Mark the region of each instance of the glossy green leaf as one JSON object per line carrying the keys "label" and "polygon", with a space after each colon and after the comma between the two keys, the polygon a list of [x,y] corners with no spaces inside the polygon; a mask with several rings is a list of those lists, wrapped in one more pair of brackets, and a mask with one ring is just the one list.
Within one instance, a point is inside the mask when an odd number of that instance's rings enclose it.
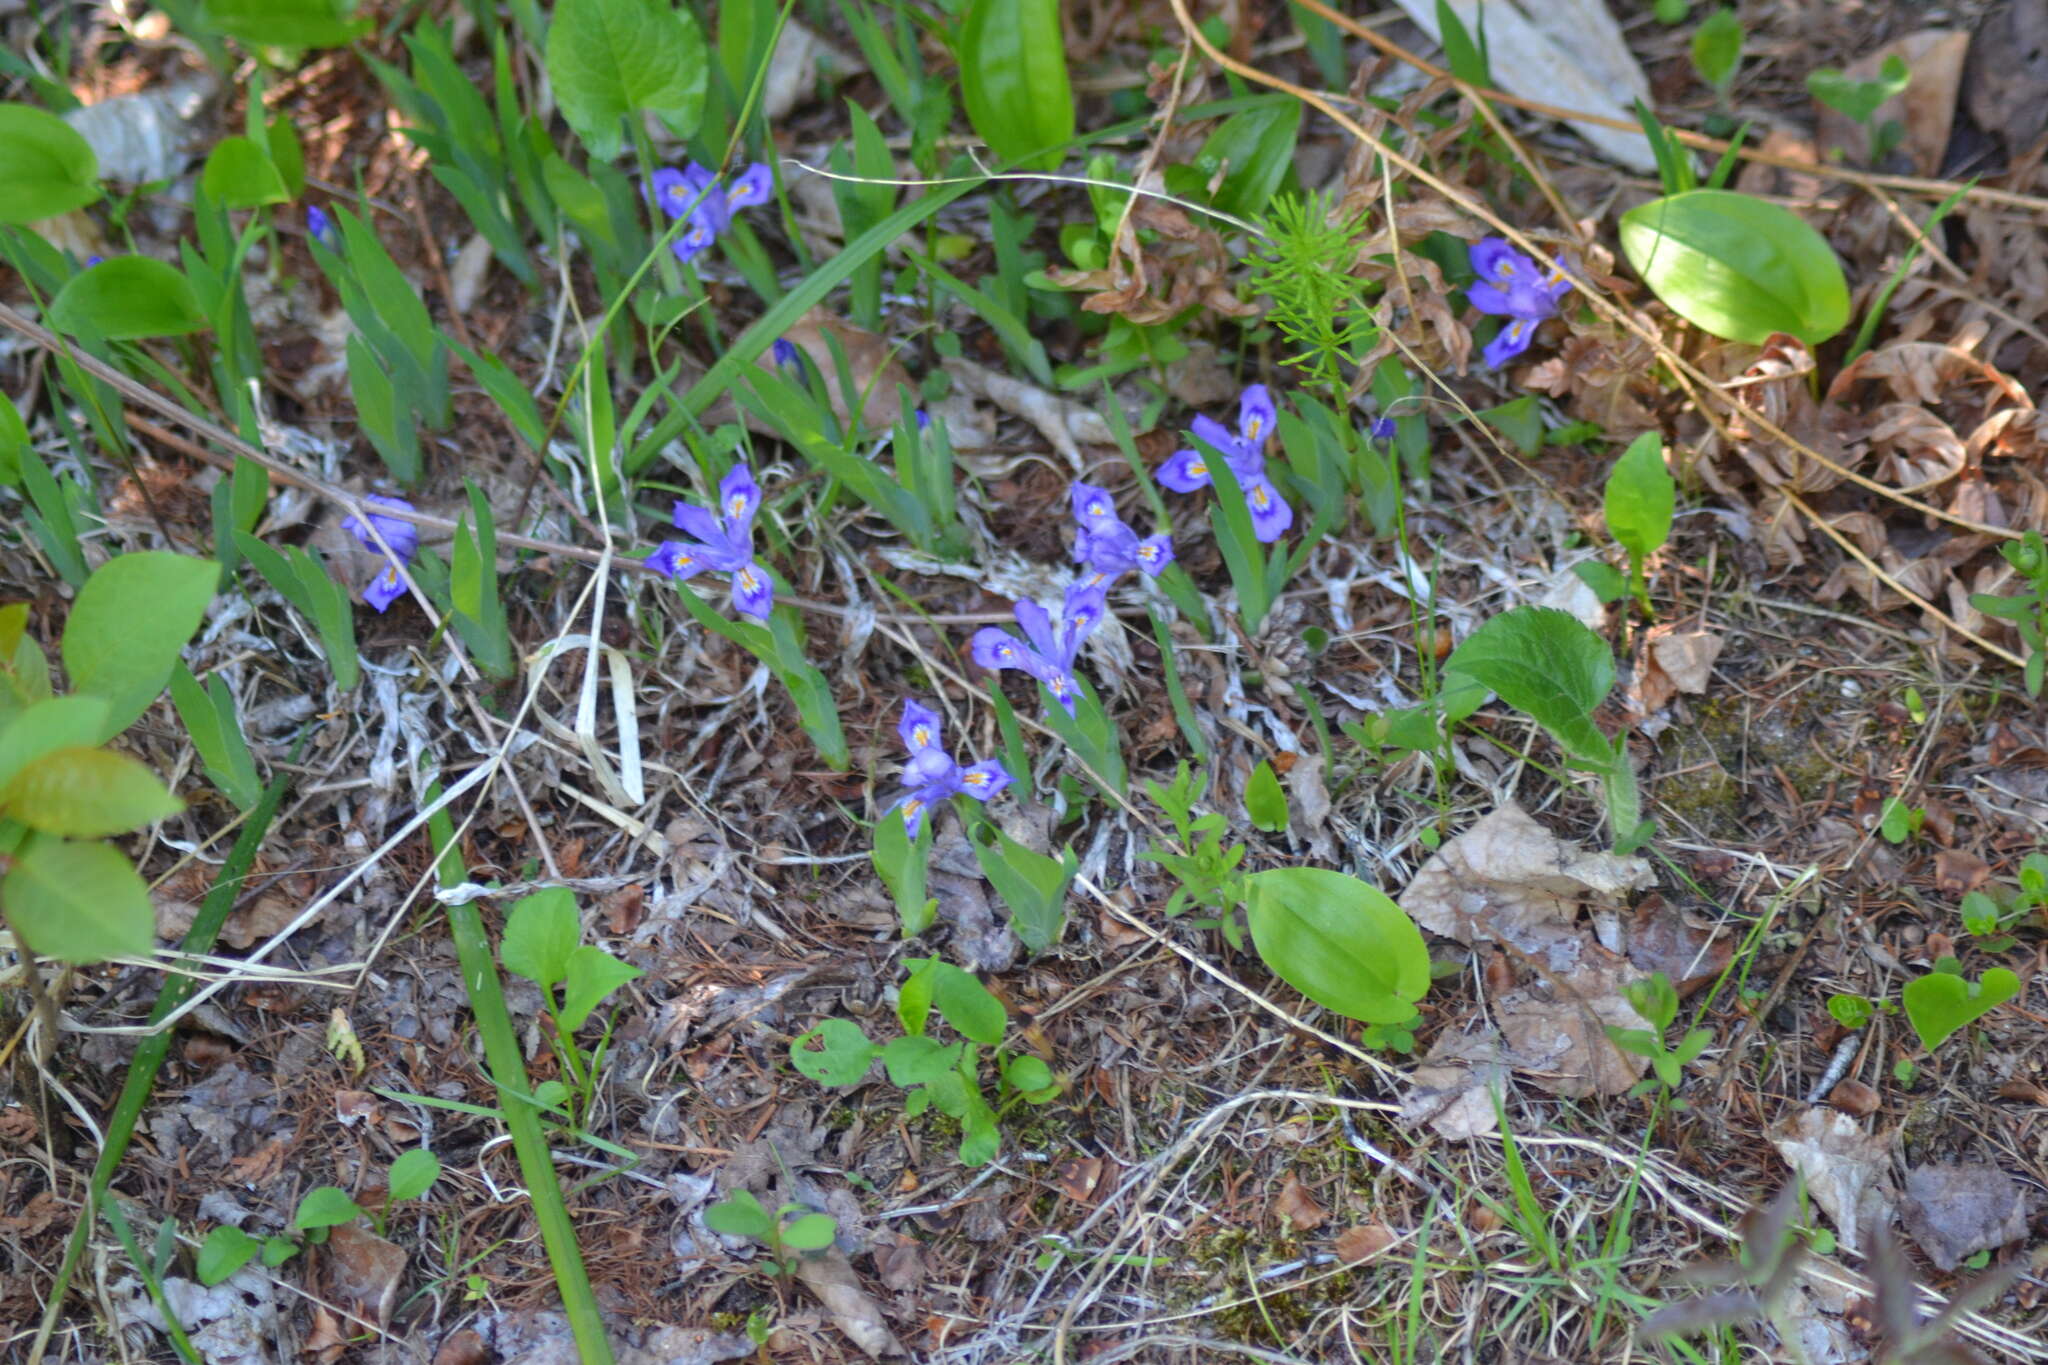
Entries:
{"label": "glossy green leaf", "polygon": [[85,139],[62,119],[42,109],[22,104],[0,104],[0,203],[0,225],[31,223],[71,211],[95,201],[100,195],[97,157]]}
{"label": "glossy green leaf", "polygon": [[[1075,107],[1068,73],[1058,0],[969,0],[956,55],[960,69],[962,101],[974,130],[1000,158],[1045,171],[1057,167],[1075,130]],[[1043,152],[1025,164],[1022,159]]]}
{"label": "glossy green leaf", "polygon": [[183,647],[200,625],[220,577],[219,563],[160,550],[122,554],[99,567],[79,591],[62,637],[61,654],[73,691],[101,697],[110,707],[102,740],[125,729],[164,689]]}
{"label": "glossy green leaf", "polygon": [[49,752],[25,764],[0,791],[0,812],[42,833],[74,838],[97,838],[136,830],[176,813],[184,807],[147,766],[126,755],[100,748],[68,747]]}
{"label": "glossy green leaf", "polygon": [[252,47],[321,48],[344,46],[369,32],[371,21],[351,19],[355,6],[352,0],[206,0],[202,21],[211,31],[224,34]]}
{"label": "glossy green leaf", "polygon": [[387,1176],[387,1187],[389,1199],[395,1202],[416,1199],[425,1194],[439,1178],[442,1168],[441,1161],[427,1148],[413,1148],[402,1153],[393,1161]]}
{"label": "glossy green leaf", "polygon": [[1211,200],[1218,209],[1246,218],[1261,214],[1293,165],[1303,105],[1290,95],[1274,95],[1225,119],[1206,139],[1193,164],[1206,181],[1220,171],[1224,176]]}
{"label": "glossy green leaf", "polygon": [[202,1284],[210,1287],[222,1283],[256,1256],[263,1244],[234,1226],[220,1225],[213,1229],[202,1243],[195,1259],[196,1275]]}
{"label": "glossy green leaf", "polygon": [[1605,516],[1610,533],[1634,558],[1646,558],[1664,545],[1669,537],[1676,506],[1676,484],[1665,463],[1660,434],[1652,430],[1637,436],[1614,465],[1605,488]]}
{"label": "glossy green leaf", "polygon": [[223,139],[209,155],[200,181],[205,193],[226,209],[246,209],[287,201],[291,195],[283,178],[264,147],[247,137],[234,136]]}
{"label": "glossy green leaf", "polygon": [[349,1223],[361,1216],[362,1210],[342,1189],[334,1186],[321,1186],[309,1191],[301,1200],[292,1224],[299,1230],[310,1230],[337,1226]]}
{"label": "glossy green leaf", "polygon": [[209,319],[191,282],[175,268],[149,257],[131,255],[112,257],[71,277],[50,303],[49,320],[54,329],[73,334],[88,333],[110,340],[130,340],[152,337],[184,335],[210,327]]}
{"label": "glossy green leaf", "polygon": [[1651,201],[1621,216],[1620,239],[1629,261],[1662,302],[1707,332],[1728,339],[1760,345],[1775,333],[1787,333],[1813,346],[1840,332],[1850,318],[1847,284],[1835,253],[1816,230],[1782,206],[1732,191],[1699,189]]}
{"label": "glossy green leaf", "polygon": [[1495,692],[1503,702],[1535,719],[1572,757],[1582,763],[1603,768],[1612,764],[1614,750],[1591,717],[1614,683],[1614,662],[1606,642],[1571,615],[1550,607],[1520,606],[1489,620],[1457,647],[1445,662],[1446,670],[1465,674]]}
{"label": "glossy green leaf", "polygon": [[1254,768],[1247,782],[1245,794],[1247,812],[1254,826],[1263,832],[1278,833],[1287,829],[1289,814],[1287,798],[1269,761],[1261,760]]}
{"label": "glossy green leaf", "polygon": [[0,903],[4,903],[8,922],[38,955],[73,962],[94,962],[117,956],[146,955],[154,941],[154,914],[146,886],[126,857],[109,843],[71,841],[36,834],[16,852],[13,866],[0,881]]}
{"label": "glossy green leaf", "polygon": [[1326,868],[1292,867],[1256,873],[1247,879],[1247,916],[1255,946],[1266,966],[1305,996],[1346,1017],[1369,1023],[1399,1023],[1410,1019],[1431,981],[1427,948],[1413,921],[1388,897],[1359,879]]}
{"label": "glossy green leaf", "polygon": [[615,990],[644,974],[641,969],[618,959],[601,947],[585,945],[575,949],[569,956],[559,1024],[565,1031],[572,1032],[581,1027],[598,1005]]}
{"label": "glossy green leaf", "polygon": [[564,887],[550,887],[521,898],[509,914],[500,944],[500,959],[507,969],[539,985],[546,992],[567,977],[570,959],[581,939],[581,922],[573,894]]}
{"label": "glossy green leaf", "polygon": [[708,51],[702,32],[691,14],[662,0],[559,0],[546,39],[546,65],[561,112],[594,157],[610,161],[623,147],[623,120],[644,111],[655,113],[680,137],[692,136],[702,115],[708,76]]}
{"label": "glossy green leaf", "polygon": [[1907,983],[1901,994],[1908,1019],[1925,1047],[1930,1053],[1959,1030],[2020,993],[2021,983],[2018,976],[2006,968],[1989,968],[1975,984],[1947,972],[1936,971]]}
{"label": "glossy green leaf", "polygon": [[871,1065],[882,1050],[869,1041],[858,1025],[848,1019],[826,1019],[792,1041],[790,1051],[792,1063],[801,1074],[821,1084],[842,1087],[858,1084],[865,1079]]}

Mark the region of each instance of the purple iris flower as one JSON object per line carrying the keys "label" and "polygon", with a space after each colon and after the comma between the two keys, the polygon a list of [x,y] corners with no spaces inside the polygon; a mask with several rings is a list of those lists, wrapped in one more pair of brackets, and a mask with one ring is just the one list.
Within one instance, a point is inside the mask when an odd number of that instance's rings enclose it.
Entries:
{"label": "purple iris flower", "polygon": [[308,205],[306,212],[306,227],[309,235],[331,250],[336,246],[336,234],[333,224],[324,210],[317,205]]}
{"label": "purple iris flower", "polygon": [[1560,301],[1573,287],[1561,257],[1545,267],[1499,238],[1487,238],[1468,246],[1471,265],[1480,278],[1467,289],[1467,299],[1477,311],[1509,319],[1483,351],[1483,358],[1489,366],[1496,369],[1528,349],[1541,322],[1557,313]]}
{"label": "purple iris flower", "polygon": [[1129,570],[1137,569],[1154,578],[1175,559],[1170,536],[1164,533],[1141,539],[1116,513],[1111,495],[1104,489],[1076,481],[1071,487],[1072,508],[1078,525],[1073,559],[1094,572],[1094,584],[1106,584]]}
{"label": "purple iris flower", "polygon": [[[418,527],[411,522],[369,511],[366,518],[351,515],[342,522],[343,530],[353,536],[364,549],[385,559],[385,566],[364,590],[364,600],[380,614],[407,591],[407,584],[403,570],[418,549]],[[367,495],[363,500],[364,504],[413,511],[412,505],[404,499],[379,495]]]}
{"label": "purple iris flower", "polygon": [[[1239,428],[1235,434],[1206,415],[1197,415],[1192,424],[1193,435],[1224,458],[1243,493],[1257,539],[1268,544],[1278,539],[1293,524],[1293,510],[1265,474],[1264,448],[1277,424],[1277,411],[1265,385],[1251,385],[1241,396]],[[1203,451],[1185,448],[1169,458],[1157,471],[1158,481],[1176,492],[1191,492],[1210,485],[1213,480]]]}
{"label": "purple iris flower", "polygon": [[764,202],[773,195],[773,173],[765,163],[753,163],[725,188],[720,187],[715,172],[693,161],[680,170],[665,167],[654,172],[649,183],[657,207],[671,220],[688,218],[688,224],[672,246],[679,259],[687,263],[708,249],[730,224],[735,210]]}
{"label": "purple iris flower", "polygon": [[1376,441],[1392,441],[1397,433],[1396,420],[1383,416],[1373,419],[1370,425],[1370,438]]}
{"label": "purple iris flower", "polygon": [[645,560],[647,568],[681,581],[707,570],[730,574],[732,604],[738,613],[765,621],[774,602],[773,582],[753,558],[752,523],[762,498],[759,487],[746,465],[736,465],[720,483],[718,512],[678,500],[674,505],[673,523],[691,539],[687,542],[665,541]]}
{"label": "purple iris flower", "polygon": [[803,354],[796,345],[785,338],[776,338],[771,345],[771,356],[774,364],[779,368],[791,368],[801,375],[803,368]]}
{"label": "purple iris flower", "polygon": [[950,796],[960,793],[985,803],[1011,783],[1012,777],[998,760],[990,759],[963,768],[940,747],[941,723],[936,711],[907,698],[898,730],[909,756],[902,774],[907,790],[894,805],[903,808],[907,834],[916,839],[927,809]]}
{"label": "purple iris flower", "polygon": [[1067,588],[1058,625],[1044,607],[1029,599],[1016,602],[1015,617],[1025,636],[1024,641],[997,627],[982,627],[971,640],[971,655],[976,663],[989,670],[1018,669],[1041,681],[1065,711],[1073,716],[1078,691],[1070,670],[1082,644],[1106,614],[1105,590],[1100,583],[1076,583]]}
{"label": "purple iris flower", "polygon": [[96,254],[92,254],[87,257],[84,263],[84,268],[89,269],[99,264],[105,259],[102,255]]}

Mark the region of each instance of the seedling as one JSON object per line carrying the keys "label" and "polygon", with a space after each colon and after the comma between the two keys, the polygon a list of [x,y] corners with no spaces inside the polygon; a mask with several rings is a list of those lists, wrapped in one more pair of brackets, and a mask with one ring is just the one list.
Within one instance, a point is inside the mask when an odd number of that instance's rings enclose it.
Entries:
{"label": "seedling", "polygon": [[1194,921],[1198,928],[1220,928],[1234,949],[1243,949],[1242,924],[1236,911],[1246,900],[1245,875],[1237,871],[1247,849],[1241,844],[1223,845],[1229,822],[1218,812],[1197,817],[1193,811],[1209,785],[1206,773],[1193,773],[1185,761],[1179,762],[1172,783],[1146,782],[1147,790],[1174,827],[1180,854],[1150,847],[1139,854],[1142,859],[1159,864],[1180,883],[1165,905],[1167,917],[1179,917],[1192,907],[1209,910],[1210,916]]}
{"label": "seedling", "polygon": [[1896,53],[1885,59],[1875,80],[1852,80],[1839,69],[1823,67],[1808,74],[1806,82],[1810,95],[1865,128],[1870,164],[1881,165],[1903,137],[1903,128],[1899,120],[1887,119],[1881,125],[1873,123],[1877,110],[1886,102],[1904,92],[1912,77],[1905,59]]}
{"label": "seedling", "polygon": [[[364,1216],[366,1212],[338,1186],[319,1186],[304,1194],[290,1226],[301,1238],[273,1235],[259,1239],[230,1225],[215,1226],[202,1243],[196,1259],[196,1273],[202,1285],[218,1285],[259,1255],[265,1268],[276,1268],[308,1245],[323,1245],[334,1227],[351,1223]],[[387,1172],[386,1200],[371,1217],[377,1235],[384,1235],[391,1206],[423,1197],[439,1178],[442,1165],[429,1149],[415,1148],[399,1155]]]}
{"label": "seedling", "polygon": [[1907,1017],[1926,1050],[1931,1054],[1949,1037],[2003,1003],[2016,997],[2022,989],[2019,977],[2010,970],[1995,967],[1986,970],[1977,982],[1968,982],[1961,974],[1960,964],[1954,958],[1944,958],[1935,964],[1935,970],[1907,984],[1901,995]]}
{"label": "seedling", "polygon": [[1683,1068],[1701,1054],[1714,1037],[1706,1027],[1689,1030],[1675,1048],[1667,1048],[1663,1036],[1676,1019],[1679,1001],[1676,992],[1664,972],[1628,984],[1623,992],[1631,1007],[1652,1025],[1650,1030],[1607,1027],[1607,1035],[1618,1048],[1650,1059],[1654,1078],[1647,1078],[1631,1090],[1631,1095],[1643,1095],[1661,1086],[1674,1090],[1681,1084]]}
{"label": "seedling", "polygon": [[1706,17],[1695,32],[1690,47],[1692,62],[1701,79],[1714,89],[1717,100],[1725,107],[1740,64],[1744,43],[1744,33],[1740,19],[1732,8],[1724,7]]}
{"label": "seedling", "polygon": [[1609,531],[1627,553],[1629,568],[1628,585],[1646,617],[1652,613],[1645,572],[1645,561],[1668,541],[1675,511],[1676,483],[1666,467],[1660,435],[1652,430],[1636,438],[1616,462],[1605,487],[1604,513]]}
{"label": "seedling", "polygon": [[1899,796],[1887,797],[1880,814],[1879,831],[1885,840],[1894,845],[1899,845],[1918,835],[1924,824],[1926,816],[1923,808],[1908,806]]}
{"label": "seedling", "polygon": [[801,1256],[819,1252],[831,1246],[836,1234],[836,1221],[830,1216],[794,1203],[785,1204],[771,1214],[751,1192],[736,1189],[726,1200],[706,1208],[704,1217],[707,1227],[720,1234],[754,1240],[769,1249],[765,1267],[784,1280],[794,1273]]}
{"label": "seedling", "polygon": [[[1034,1055],[1010,1053],[1001,1046],[1008,1022],[1005,1007],[972,974],[936,959],[906,959],[911,974],[900,988],[897,1009],[905,1034],[885,1045],[873,1043],[856,1022],[845,1019],[826,1019],[792,1041],[789,1055],[798,1071],[820,1084],[846,1088],[865,1082],[872,1063],[880,1059],[892,1083],[908,1091],[903,1112],[913,1118],[933,1107],[961,1123],[960,1158],[967,1165],[983,1165],[999,1151],[998,1120],[1018,1103],[1045,1104],[1062,1092],[1044,1061]],[[997,1078],[997,1100],[992,1106],[983,1094],[981,1049],[991,1049]],[[962,1040],[944,1044],[926,1034],[934,1007]]]}
{"label": "seedling", "polygon": [[2024,923],[2030,918],[2048,918],[2048,856],[2033,852],[2026,857],[2020,870],[2018,888],[1995,884],[1968,893],[1961,899],[1960,912],[1965,931],[1985,941],[1980,945],[1987,953],[2005,952],[2018,941],[2006,931]]}
{"label": "seedling", "polygon": [[1827,998],[1826,1007],[1831,1017],[1845,1029],[1858,1030],[1866,1026],[1878,1012],[1893,1013],[1898,1007],[1888,1001],[1877,1001],[1865,996],[1834,992]]}
{"label": "seedling", "polygon": [[[505,968],[539,985],[549,1026],[549,1043],[569,1083],[560,1091],[578,1125],[587,1117],[610,1038],[609,1017],[597,1042],[587,1054],[578,1047],[574,1035],[612,992],[643,974],[640,969],[620,961],[598,946],[580,944],[581,923],[573,895],[564,888],[549,888],[520,899],[508,917],[499,953]],[[536,1098],[549,1101],[554,1093],[546,1085],[536,1089]]]}
{"label": "seedling", "polygon": [[2001,548],[2001,554],[2021,578],[2023,591],[2008,595],[1971,593],[1970,604],[1985,615],[2011,622],[2027,650],[2022,676],[2030,697],[2041,696],[2045,666],[2048,662],[2048,548],[2039,532],[2029,529],[2018,542],[2009,542]]}

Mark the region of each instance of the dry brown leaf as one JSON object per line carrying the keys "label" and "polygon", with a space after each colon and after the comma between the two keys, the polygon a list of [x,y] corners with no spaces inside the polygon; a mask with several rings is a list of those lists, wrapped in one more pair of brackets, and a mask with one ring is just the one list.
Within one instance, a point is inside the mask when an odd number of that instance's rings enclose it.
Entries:
{"label": "dry brown leaf", "polygon": [[844,1255],[833,1247],[820,1254],[797,1258],[797,1275],[829,1312],[835,1325],[856,1347],[871,1358],[902,1355],[904,1350],[889,1328],[878,1306],[862,1287]]}
{"label": "dry brown leaf", "polygon": [[1441,1136],[1456,1141],[1491,1134],[1497,1127],[1498,1117],[1492,1096],[1494,1091],[1507,1092],[1509,1079],[1498,1035],[1489,1027],[1481,1025],[1464,1033],[1442,1033],[1418,1066],[1409,1073],[1410,1091],[1402,1098],[1400,1119],[1410,1126],[1425,1122]]}
{"label": "dry brown leaf", "polygon": [[353,1222],[332,1227],[322,1260],[324,1282],[329,1298],[356,1314],[381,1326],[388,1325],[407,1260],[404,1249]]}
{"label": "dry brown leaf", "polygon": [[1328,1213],[1308,1192],[1291,1171],[1287,1176],[1271,1207],[1273,1214],[1289,1223],[1295,1231],[1308,1231],[1320,1226],[1328,1219]]}
{"label": "dry brown leaf", "polygon": [[1055,1182],[1066,1197],[1081,1204],[1093,1204],[1104,1170],[1103,1158],[1098,1157],[1062,1159],[1053,1169]]}
{"label": "dry brown leaf", "polygon": [[1937,889],[1946,897],[1957,898],[1982,886],[1990,877],[1991,869],[1983,859],[1965,850],[1954,848],[1944,848],[1937,853],[1935,863]]}
{"label": "dry brown leaf", "polygon": [[1995,1250],[2027,1236],[2030,1202],[2024,1190],[2000,1167],[1984,1163],[1929,1163],[1908,1170],[1899,1212],[1909,1233],[1939,1269],[1950,1272],[1975,1252]]}
{"label": "dry brown leaf", "polygon": [[[894,425],[898,411],[899,386],[915,389],[908,372],[896,357],[900,348],[887,339],[838,318],[822,307],[813,307],[784,330],[782,338],[797,348],[816,372],[824,376],[831,406],[839,420],[846,423],[857,406],[864,426],[873,429]],[[842,356],[853,393],[842,392],[839,364],[834,355],[834,343]],[[756,357],[756,365],[772,371],[776,365],[772,347]]]}
{"label": "dry brown leaf", "polygon": [[1853,1117],[1862,1118],[1867,1117],[1881,1107],[1881,1097],[1872,1087],[1854,1080],[1842,1080],[1835,1085],[1827,1096],[1827,1102],[1833,1107]]}
{"label": "dry brown leaf", "polygon": [[1509,1064],[1543,1090],[1568,1097],[1619,1094],[1631,1088],[1648,1071],[1648,1058],[1616,1047],[1607,1033],[1607,1028],[1642,1029],[1649,1025],[1622,996],[1622,987],[1639,975],[1624,959],[1589,940],[1581,946],[1581,960],[1565,970],[1544,974],[1494,1002]]}
{"label": "dry brown leaf", "polygon": [[1834,1223],[1839,1245],[1849,1254],[1861,1254],[1871,1236],[1890,1221],[1893,1205],[1888,1175],[1889,1137],[1881,1133],[1865,1133],[1854,1118],[1837,1111],[1816,1107],[1807,1109],[1774,1132],[1771,1141],[1780,1154],[1803,1179],[1809,1192]]}
{"label": "dry brown leaf", "polygon": [[1396,1244],[1399,1239],[1391,1229],[1380,1223],[1349,1226],[1333,1238],[1333,1248],[1341,1264],[1352,1264],[1370,1259]]}
{"label": "dry brown leaf", "polygon": [[1733,947],[1730,937],[1690,923],[1683,914],[1657,895],[1645,897],[1628,925],[1626,952],[1631,964],[1644,974],[1663,972],[1682,998],[1718,976],[1731,960]]}

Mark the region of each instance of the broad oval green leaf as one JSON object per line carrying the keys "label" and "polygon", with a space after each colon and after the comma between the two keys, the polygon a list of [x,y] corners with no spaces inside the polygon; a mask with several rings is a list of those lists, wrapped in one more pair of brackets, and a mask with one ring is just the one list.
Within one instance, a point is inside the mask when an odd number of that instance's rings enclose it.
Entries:
{"label": "broad oval green leaf", "polygon": [[227,209],[244,209],[288,201],[290,193],[281,174],[264,148],[247,136],[231,136],[218,143],[208,157],[201,181],[202,187],[211,199]]}
{"label": "broad oval green leaf", "polygon": [[74,274],[50,303],[49,320],[55,329],[71,334],[88,333],[110,340],[124,340],[189,334],[211,325],[194,287],[184,275],[166,263],[148,257],[128,255],[111,258]]}
{"label": "broad oval green leaf", "polygon": [[201,1283],[209,1287],[220,1284],[257,1255],[263,1244],[231,1225],[220,1225],[211,1230],[196,1255],[196,1274]]}
{"label": "broad oval green leaf", "polygon": [[62,119],[46,111],[24,104],[0,104],[0,221],[0,225],[35,222],[85,206],[99,197],[97,157],[88,142]]}
{"label": "broad oval green leaf", "polygon": [[727,1199],[705,1209],[704,1222],[711,1231],[724,1235],[749,1238],[766,1242],[774,1228],[769,1216],[756,1197],[746,1190],[736,1190]]}
{"label": "broad oval green leaf", "polygon": [[85,695],[45,698],[26,707],[0,729],[0,787],[6,786],[20,770],[34,760],[59,749],[97,745],[104,737],[108,706],[102,698]]}
{"label": "broad oval green leaf", "polygon": [[692,137],[702,116],[708,77],[708,49],[701,30],[689,13],[661,0],[559,0],[549,28],[545,62],[562,114],[595,158],[610,161],[623,147],[622,118],[644,111],[656,113],[679,137]]}
{"label": "broad oval green leaf", "polygon": [[551,887],[526,896],[516,903],[507,919],[500,945],[500,959],[507,969],[549,990],[567,976],[570,959],[581,938],[580,919],[573,895],[567,888]]}
{"label": "broad oval green leaf", "polygon": [[960,70],[962,101],[973,128],[999,158],[1046,171],[1057,167],[1075,131],[1075,112],[1066,60],[1058,0],[969,0],[957,56]]}
{"label": "broad oval green leaf", "polygon": [[1697,189],[1648,202],[1622,215],[1620,241],[1631,264],[1664,303],[1703,330],[1726,339],[1760,345],[1774,333],[1787,333],[1813,346],[1840,332],[1849,320],[1849,291],[1837,256],[1818,232],[1789,210],[1763,200],[1728,190]]}
{"label": "broad oval green leaf", "polygon": [[1570,614],[1553,608],[1523,605],[1487,621],[1453,651],[1444,664],[1445,671],[1466,675],[1496,693],[1504,703],[1532,717],[1578,762],[1600,769],[1612,765],[1614,750],[1591,718],[1615,680],[1613,658],[1605,641]]}
{"label": "broad oval green leaf", "polygon": [[792,1063],[801,1074],[821,1084],[838,1087],[852,1086],[864,1080],[880,1049],[870,1042],[859,1026],[850,1020],[834,1018],[825,1020],[791,1042],[790,1051]]}
{"label": "broad oval green leaf", "polygon": [[1303,105],[1290,95],[1274,95],[1225,119],[1207,138],[1194,161],[1205,182],[1220,170],[1224,176],[1213,197],[1214,206],[1228,213],[1249,217],[1263,212],[1293,164]]}
{"label": "broad oval green leaf", "polygon": [[95,571],[78,594],[62,638],[61,655],[74,691],[104,698],[109,705],[102,740],[125,729],[163,691],[182,648],[199,626],[220,577],[219,562],[162,551],[144,551],[117,556]]}
{"label": "broad oval green leaf", "polygon": [[123,853],[106,843],[72,841],[36,834],[18,852],[12,867],[0,881],[0,896],[9,924],[41,956],[77,963],[94,962],[118,956],[139,956],[148,953],[154,939],[154,914],[145,884]]}
{"label": "broad oval green leaf", "polygon": [[1260,872],[1247,879],[1247,914],[1255,946],[1269,968],[1308,998],[1346,1017],[1368,1023],[1393,1024],[1409,1020],[1430,983],[1430,963],[1422,935],[1410,918],[1387,896],[1359,879],[1328,869],[1293,867]]}
{"label": "broad oval green leaf", "polygon": [[883,1046],[879,1057],[892,1084],[905,1089],[934,1082],[940,1076],[959,1067],[964,1044],[943,1044],[923,1035],[905,1035]]}
{"label": "broad oval green leaf", "polygon": [[1640,434],[1617,460],[1605,485],[1604,512],[1609,530],[1619,544],[1638,558],[1646,558],[1668,541],[1676,504],[1676,484],[1665,463],[1660,435],[1653,431]]}
{"label": "broad oval green leaf", "polygon": [[294,1226],[302,1231],[341,1225],[352,1222],[361,1215],[362,1210],[341,1188],[333,1186],[321,1186],[309,1191],[301,1200],[294,1219]]}
{"label": "broad oval green leaf", "polygon": [[414,1148],[406,1151],[394,1160],[387,1174],[387,1192],[391,1201],[405,1201],[418,1198],[426,1193],[438,1179],[442,1169],[441,1161],[427,1148]]}
{"label": "broad oval green leaf", "polygon": [[593,945],[585,945],[575,949],[569,956],[562,1010],[558,1021],[563,1030],[572,1033],[583,1025],[595,1008],[617,988],[643,975],[642,970],[613,956],[604,949]]}
{"label": "broad oval green leaf", "polygon": [[1280,833],[1288,827],[1289,811],[1287,798],[1270,763],[1262,759],[1254,768],[1245,788],[1246,809],[1254,827],[1266,833]]}
{"label": "broad oval green leaf", "polygon": [[836,1235],[836,1222],[829,1215],[813,1212],[803,1214],[785,1223],[780,1230],[781,1241],[786,1248],[799,1251],[819,1251],[832,1244]]}
{"label": "broad oval green leaf", "polygon": [[139,829],[183,809],[182,804],[145,765],[128,756],[100,748],[70,747],[57,749],[28,762],[0,791],[0,811],[39,832],[75,838],[96,838]]}
{"label": "broad oval green leaf", "polygon": [[1007,1013],[998,999],[970,972],[936,959],[906,959],[904,965],[920,976],[929,970],[932,999],[942,1017],[966,1039],[988,1046],[1000,1045],[1007,1026]]}

